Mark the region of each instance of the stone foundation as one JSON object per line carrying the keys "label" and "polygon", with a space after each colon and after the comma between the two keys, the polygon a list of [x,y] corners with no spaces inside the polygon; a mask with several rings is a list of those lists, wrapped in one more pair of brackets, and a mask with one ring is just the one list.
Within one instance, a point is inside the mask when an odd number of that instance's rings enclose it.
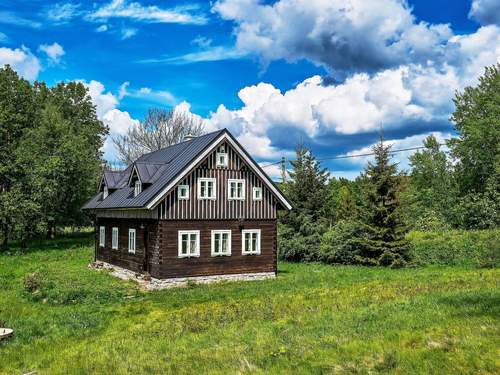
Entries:
{"label": "stone foundation", "polygon": [[148,290],[158,290],[176,287],[185,287],[189,282],[199,284],[206,284],[227,281],[242,281],[261,280],[275,278],[276,276],[274,272],[248,273],[221,275],[203,276],[161,279],[152,278],[136,272],[101,261],[98,261],[93,263],[89,264],[89,268],[98,269],[104,269],[109,270],[112,275],[123,280],[134,280]]}

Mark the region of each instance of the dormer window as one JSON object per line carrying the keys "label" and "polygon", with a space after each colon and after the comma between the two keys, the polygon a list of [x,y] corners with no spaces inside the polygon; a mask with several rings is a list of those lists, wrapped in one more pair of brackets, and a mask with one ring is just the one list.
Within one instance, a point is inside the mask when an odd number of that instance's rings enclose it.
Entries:
{"label": "dormer window", "polygon": [[216,167],[223,168],[227,167],[228,165],[228,158],[227,153],[221,152],[220,152],[216,154]]}
{"label": "dormer window", "polygon": [[104,185],[103,192],[103,198],[102,198],[103,200],[107,198],[109,194],[109,193],[108,189],[106,185]]}
{"label": "dormer window", "polygon": [[142,185],[140,181],[138,180],[135,181],[134,190],[134,197],[135,197],[141,193],[142,189]]}

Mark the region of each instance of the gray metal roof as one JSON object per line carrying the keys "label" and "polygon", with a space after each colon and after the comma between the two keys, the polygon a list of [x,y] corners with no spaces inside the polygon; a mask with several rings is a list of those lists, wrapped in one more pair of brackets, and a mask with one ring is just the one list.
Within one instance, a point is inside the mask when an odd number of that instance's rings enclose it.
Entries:
{"label": "gray metal roof", "polygon": [[[180,173],[202,152],[223,133],[228,131],[224,129],[197,137],[187,141],[176,144],[160,150],[143,155],[139,158],[122,173],[111,173],[114,185],[118,189],[110,194],[106,199],[102,200],[102,193],[99,193],[88,201],[81,209],[143,208],[152,199]],[[128,186],[128,181],[132,172],[135,168],[142,182],[148,184],[152,184],[135,197],[133,195],[134,189]],[[108,183],[108,176],[105,174],[106,183]]]}

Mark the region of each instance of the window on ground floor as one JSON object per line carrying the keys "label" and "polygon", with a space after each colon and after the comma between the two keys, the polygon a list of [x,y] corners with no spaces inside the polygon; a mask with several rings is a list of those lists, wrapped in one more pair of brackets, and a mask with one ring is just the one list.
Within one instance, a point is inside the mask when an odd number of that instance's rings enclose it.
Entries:
{"label": "window on ground floor", "polygon": [[129,229],[128,246],[128,252],[131,253],[135,254],[136,250],[136,229]]}
{"label": "window on ground floor", "polygon": [[118,229],[117,227],[113,227],[112,230],[112,249],[118,249]]}
{"label": "window on ground floor", "polygon": [[231,255],[231,230],[212,230],[211,243],[211,256],[227,256]]}
{"label": "window on ground floor", "polygon": [[260,229],[254,229],[250,230],[242,230],[242,255],[249,255],[253,254],[257,255],[261,253],[261,233]]}
{"label": "window on ground floor", "polygon": [[200,231],[178,231],[178,257],[198,257],[200,254],[199,239],[200,235]]}
{"label": "window on ground floor", "polygon": [[99,229],[99,245],[100,247],[104,247],[105,245],[105,228],[104,226],[100,226]]}

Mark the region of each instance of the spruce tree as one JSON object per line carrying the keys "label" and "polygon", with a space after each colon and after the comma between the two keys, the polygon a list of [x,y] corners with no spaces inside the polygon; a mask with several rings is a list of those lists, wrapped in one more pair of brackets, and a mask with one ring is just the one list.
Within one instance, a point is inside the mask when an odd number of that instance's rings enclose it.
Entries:
{"label": "spruce tree", "polygon": [[327,185],[328,177],[328,172],[320,164],[310,150],[300,143],[296,149],[296,160],[291,161],[292,169],[289,173],[291,180],[287,185],[286,190],[293,206],[295,212],[311,216],[314,222],[323,217],[325,203],[328,197]]}
{"label": "spruce tree", "polygon": [[336,217],[337,221],[343,220],[348,221],[346,220],[351,220],[357,217],[358,211],[354,197],[349,187],[344,185],[339,190],[336,205]]}
{"label": "spruce tree", "polygon": [[286,194],[294,209],[280,218],[279,239],[279,251],[281,258],[291,261],[311,261],[318,260],[319,245],[321,236],[326,228],[325,210],[328,197],[327,183],[328,172],[322,168],[310,150],[300,144],[296,150],[296,160],[292,161],[292,170],[289,174],[292,179],[283,186]]}
{"label": "spruce tree", "polygon": [[401,177],[397,171],[397,164],[390,163],[390,145],[384,145],[382,137],[379,143],[374,146],[375,163],[368,163],[363,175],[365,182],[365,206],[361,216],[361,223],[364,235],[359,244],[359,249],[356,256],[357,261],[363,264],[376,265],[402,266],[408,259],[409,244],[404,237],[408,228],[404,225],[400,211],[400,202],[399,197],[401,182]]}

